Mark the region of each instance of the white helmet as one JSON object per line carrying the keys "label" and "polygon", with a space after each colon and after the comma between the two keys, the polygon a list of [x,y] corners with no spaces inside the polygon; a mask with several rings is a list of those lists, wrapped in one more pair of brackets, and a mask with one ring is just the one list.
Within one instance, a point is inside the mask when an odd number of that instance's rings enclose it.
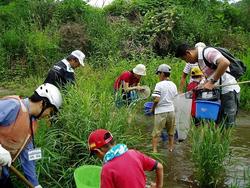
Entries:
{"label": "white helmet", "polygon": [[195,44],[195,48],[200,47],[206,47],[206,44],[202,42],[199,42]]}
{"label": "white helmet", "polygon": [[49,83],[45,83],[41,85],[35,90],[40,97],[44,97],[48,99],[50,103],[56,107],[58,111],[59,109],[59,108],[62,104],[62,96],[58,88],[55,86]]}
{"label": "white helmet", "polygon": [[85,56],[83,52],[79,50],[76,50],[71,53],[71,55],[72,55],[78,59],[79,62],[83,67],[84,65],[83,59],[84,61],[85,57]]}
{"label": "white helmet", "polygon": [[137,74],[138,75],[145,76],[146,74],[146,69],[144,65],[142,64],[138,64],[138,66],[137,64],[135,68],[133,68],[133,73]]}
{"label": "white helmet", "polygon": [[169,65],[165,64],[161,64],[156,71],[156,74],[158,74],[158,72],[171,73],[171,67]]}

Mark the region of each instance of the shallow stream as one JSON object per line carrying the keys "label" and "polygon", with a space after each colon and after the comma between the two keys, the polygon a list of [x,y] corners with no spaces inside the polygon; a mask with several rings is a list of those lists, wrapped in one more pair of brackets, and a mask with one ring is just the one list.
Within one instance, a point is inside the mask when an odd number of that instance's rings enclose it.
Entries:
{"label": "shallow stream", "polygon": [[[250,180],[249,179],[250,173],[250,119],[249,112],[245,112],[241,111],[238,115],[237,120],[237,126],[235,129],[235,138],[234,138],[230,148],[231,150],[231,154],[230,165],[225,167],[225,186],[222,187],[229,187],[232,185],[236,185],[239,187],[245,188],[247,183],[246,179]],[[171,154],[167,149],[167,143],[160,141],[158,148],[160,156],[164,163],[164,188],[188,188],[195,187],[191,180],[193,175],[194,168],[191,160],[190,151],[191,149],[189,145],[187,140],[181,142],[176,142],[174,151]],[[146,134],[151,134],[153,119],[152,115],[151,117],[140,117],[140,123],[145,123],[147,128],[146,129]],[[149,174],[149,179],[153,180],[154,174]],[[147,145],[148,149],[151,149],[152,145]]]}

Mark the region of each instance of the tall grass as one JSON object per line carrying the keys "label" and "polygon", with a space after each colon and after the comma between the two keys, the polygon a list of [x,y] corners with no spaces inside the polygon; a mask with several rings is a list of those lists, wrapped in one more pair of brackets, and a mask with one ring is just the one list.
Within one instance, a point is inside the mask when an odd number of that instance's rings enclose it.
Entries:
{"label": "tall grass", "polygon": [[[38,169],[39,179],[42,185],[46,187],[74,187],[73,172],[79,166],[86,164],[102,164],[99,160],[89,157],[87,145],[87,138],[90,132],[98,128],[102,128],[109,129],[119,143],[123,142],[131,148],[140,148],[146,143],[150,143],[142,133],[145,131],[140,123],[127,124],[128,117],[130,113],[139,113],[143,106],[143,101],[137,104],[136,109],[119,108],[119,110],[114,106],[113,93],[113,84],[116,77],[124,70],[131,70],[136,64],[141,63],[145,64],[147,68],[147,76],[142,78],[142,85],[149,85],[152,91],[155,85],[158,81],[157,75],[155,75],[155,71],[160,64],[164,63],[169,64],[172,68],[171,78],[177,86],[185,63],[170,58],[160,59],[153,58],[149,59],[142,59],[135,61],[130,61],[120,60],[109,58],[110,66],[103,68],[94,68],[88,65],[83,68],[76,69],[76,85],[68,87],[64,94],[64,101],[63,106],[58,115],[56,122],[48,128],[45,125],[50,123],[45,121],[40,121],[40,128],[36,138],[37,145],[42,147],[43,151],[43,159],[38,161]],[[220,179],[216,175],[224,171],[222,169],[223,160],[227,155],[227,148],[230,142],[229,134],[222,134],[219,129],[202,127],[198,129],[192,130],[193,157],[196,164],[196,174],[200,182],[206,181],[217,184]],[[9,82],[6,86],[14,90],[16,94],[21,94],[28,97],[38,85],[42,83],[43,79],[33,77],[29,79],[23,79],[20,85],[14,82]]]}
{"label": "tall grass", "polygon": [[[240,85],[241,89],[240,95],[241,107],[242,108],[247,109],[245,110],[249,110],[250,108],[250,98],[249,100],[250,92],[250,84],[248,83],[249,84],[244,84]],[[247,55],[242,57],[242,60],[246,66],[247,67],[247,71],[241,79],[243,81],[250,80],[250,49],[248,49]]]}
{"label": "tall grass", "polygon": [[[87,145],[87,139],[90,132],[96,129],[101,128],[107,129],[111,131],[118,142],[122,142],[133,148],[137,147],[143,143],[142,131],[137,127],[140,125],[129,125],[127,122],[129,113],[131,113],[130,109],[124,108],[117,109],[114,104],[112,87],[115,77],[119,75],[116,70],[122,70],[122,64],[121,67],[110,67],[110,69],[102,70],[92,69],[91,67],[87,66],[77,72],[78,79],[76,86],[69,86],[64,93],[64,100],[63,107],[58,115],[58,120],[48,129],[41,129],[39,135],[44,135],[37,138],[37,141],[43,148],[45,158],[38,162],[39,179],[42,185],[46,187],[74,187],[73,172],[79,166],[86,164],[97,164],[101,165],[100,161],[94,158],[89,157],[89,153]],[[40,124],[44,127],[45,121]]]}
{"label": "tall grass", "polygon": [[209,127],[206,123],[203,123],[203,126],[199,127],[200,128],[192,127],[190,137],[191,137],[192,153],[192,159],[194,163],[195,169],[195,177],[199,183],[199,187],[206,188],[206,187],[210,188],[214,188],[219,187],[223,185],[223,177],[224,167],[227,161],[225,160],[229,158],[229,147],[232,140],[231,132],[233,132],[229,129],[227,130],[222,128],[222,126],[217,128],[212,122]]}
{"label": "tall grass", "polygon": [[[92,68],[88,65],[81,69],[77,69],[77,82],[75,86],[69,86],[64,93],[64,101],[63,106],[58,115],[57,121],[48,128],[44,125],[49,123],[43,120],[40,124],[41,128],[38,133],[36,139],[38,145],[42,146],[44,153],[44,158],[38,162],[38,169],[39,179],[42,185],[46,187],[74,187],[73,173],[77,167],[86,164],[97,164],[101,165],[100,161],[94,158],[89,157],[89,153],[87,145],[87,138],[91,131],[100,128],[108,129],[112,132],[118,143],[123,143],[127,144],[129,148],[139,149],[149,141],[143,136],[145,124],[141,126],[139,122],[128,124],[128,118],[129,114],[134,113],[142,108],[143,103],[139,103],[135,108],[129,109],[124,107],[117,109],[114,104],[113,95],[113,84],[116,77],[124,70],[130,70],[138,63],[142,63],[146,64],[148,75],[142,79],[142,84],[149,85],[152,90],[156,82],[158,82],[157,75],[154,74],[156,68],[162,63],[166,62],[174,68],[177,64],[171,63],[168,59],[162,60],[151,59],[153,60],[146,62],[143,60],[135,62],[121,61],[105,69],[98,69]],[[174,74],[172,78],[177,79],[178,76]]]}

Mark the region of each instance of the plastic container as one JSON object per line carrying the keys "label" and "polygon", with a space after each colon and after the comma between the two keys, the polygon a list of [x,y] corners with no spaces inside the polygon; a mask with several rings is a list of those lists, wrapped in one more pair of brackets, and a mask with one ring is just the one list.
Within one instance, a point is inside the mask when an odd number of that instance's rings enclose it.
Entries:
{"label": "plastic container", "polygon": [[201,100],[197,100],[196,103],[196,118],[202,119],[213,120],[217,120],[218,114],[219,114],[220,104],[219,102],[209,101]]}
{"label": "plastic container", "polygon": [[149,116],[152,115],[154,114],[151,112],[151,110],[152,108],[154,103],[152,102],[146,102],[144,105],[144,114]]}
{"label": "plastic container", "polygon": [[100,180],[101,168],[100,166],[88,165],[83,165],[85,166],[78,167],[74,172],[74,177],[76,185],[77,188],[100,188]]}
{"label": "plastic container", "polygon": [[196,98],[197,100],[210,101],[215,101],[215,102],[219,100],[220,98],[220,91],[218,89],[215,89],[211,90],[197,90],[197,98]]}

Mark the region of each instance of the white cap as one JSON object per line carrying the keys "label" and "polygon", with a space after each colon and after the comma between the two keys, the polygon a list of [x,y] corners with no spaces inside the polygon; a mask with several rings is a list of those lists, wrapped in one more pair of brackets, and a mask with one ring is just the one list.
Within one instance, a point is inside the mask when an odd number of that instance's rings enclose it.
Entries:
{"label": "white cap", "polygon": [[157,75],[159,73],[157,72],[171,73],[171,67],[169,65],[165,64],[161,64],[158,68],[156,72]]}
{"label": "white cap", "polygon": [[83,67],[84,65],[83,59],[84,61],[85,57],[85,56],[83,52],[79,50],[76,50],[71,53],[71,55],[72,55],[78,59],[79,62]]}
{"label": "white cap", "polygon": [[202,42],[199,42],[195,44],[195,48],[200,47],[206,47],[206,44]]}
{"label": "white cap", "polygon": [[137,74],[138,75],[145,76],[146,74],[146,69],[144,65],[142,64],[138,64],[138,66],[137,64],[135,68],[133,68],[133,73]]}

